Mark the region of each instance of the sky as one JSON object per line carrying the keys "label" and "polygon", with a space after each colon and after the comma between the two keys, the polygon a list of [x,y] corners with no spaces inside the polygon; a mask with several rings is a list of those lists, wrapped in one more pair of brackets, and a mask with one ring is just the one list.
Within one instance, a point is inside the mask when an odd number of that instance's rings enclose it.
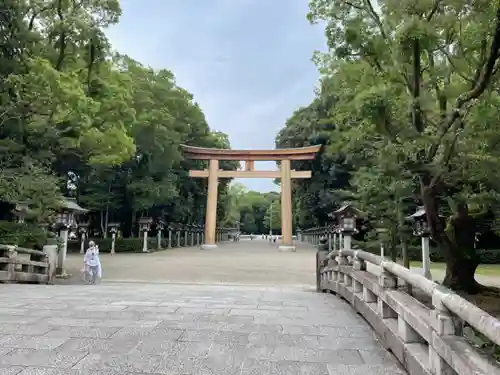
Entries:
{"label": "sky", "polygon": [[[123,14],[119,24],[110,29],[107,34],[116,50],[156,69],[166,68],[173,72],[179,85],[193,94],[195,101],[199,103],[211,128],[228,134],[233,149],[275,149],[275,136],[295,110],[310,103],[314,96],[314,89],[319,76],[311,58],[314,50],[325,50],[324,28],[307,22],[307,0],[121,0]],[[238,179],[250,189],[265,192],[278,189],[271,179]],[[276,169],[275,162],[256,162],[254,167],[265,170]]]}

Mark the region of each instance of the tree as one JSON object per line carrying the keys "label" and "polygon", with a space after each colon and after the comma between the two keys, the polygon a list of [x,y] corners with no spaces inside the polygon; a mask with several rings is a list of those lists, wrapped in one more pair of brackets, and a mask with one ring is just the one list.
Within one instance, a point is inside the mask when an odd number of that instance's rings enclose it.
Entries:
{"label": "tree", "polygon": [[[92,231],[98,230],[105,236],[108,221],[119,221],[124,235],[128,236],[137,231],[137,219],[146,215],[172,222],[200,223],[204,215],[206,188],[203,181],[189,178],[187,170],[204,168],[203,162],[184,159],[180,147],[182,143],[205,147],[230,148],[227,135],[210,130],[202,111],[190,93],[177,85],[173,73],[167,69],[153,70],[126,56],[112,53],[110,44],[105,35],[105,28],[118,22],[121,12],[118,0],[69,1],[7,0],[0,5],[0,201],[12,204],[29,198],[39,214],[37,220],[45,220],[57,205],[62,195],[73,196],[91,210],[89,217]],[[225,195],[229,181],[225,180],[218,189],[222,200]],[[224,169],[236,168],[235,163],[220,163]],[[225,216],[225,207],[221,207],[219,215]]]}
{"label": "tree", "polygon": [[[498,205],[498,175],[489,167],[498,161],[498,152],[494,146],[497,136],[493,136],[499,105],[497,72],[500,46],[500,2],[483,0],[473,2],[404,0],[396,3],[390,0],[378,1],[378,7],[370,0],[311,0],[309,20],[325,22],[329,52],[315,56],[329,90],[337,94],[336,113],[331,115],[338,127],[332,148],[350,156],[364,147],[362,154],[370,160],[371,165],[393,161],[400,169],[401,177],[408,172],[411,181],[417,185],[416,195],[425,207],[433,238],[445,256],[447,265],[444,285],[473,294],[483,289],[473,278],[479,260],[474,249],[475,233],[481,230],[477,218],[471,211],[483,212],[495,210]],[[441,220],[439,214],[448,212],[447,220]],[[472,173],[465,172],[470,166],[474,168]]]}
{"label": "tree", "polygon": [[268,208],[265,215],[264,220],[273,232],[281,231],[281,202],[278,195],[274,195],[270,197],[269,202]]}

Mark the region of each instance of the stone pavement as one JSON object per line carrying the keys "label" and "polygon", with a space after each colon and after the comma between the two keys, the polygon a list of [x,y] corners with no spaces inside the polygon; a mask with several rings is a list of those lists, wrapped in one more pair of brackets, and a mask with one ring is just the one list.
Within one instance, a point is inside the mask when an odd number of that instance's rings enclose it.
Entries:
{"label": "stone pavement", "polygon": [[[347,303],[332,295],[315,293],[313,288],[314,276],[314,252],[310,249],[301,249],[296,253],[278,253],[275,248],[266,243],[244,244],[229,246],[216,252],[188,251],[181,256],[182,263],[166,253],[133,255],[136,268],[128,268],[130,277],[140,278],[142,282],[112,282],[113,262],[131,261],[125,255],[106,258],[108,279],[97,285],[60,285],[52,286],[0,284],[0,375],[143,375],[147,374],[178,375],[386,375],[404,375],[397,362],[379,343],[368,325]],[[162,282],[147,282],[147,274],[140,262],[152,265],[151,279]],[[233,267],[232,271],[222,270],[229,265]],[[187,283],[191,276],[197,284]],[[184,283],[166,283],[170,279]],[[114,276],[126,277],[126,272]],[[284,287],[287,282],[295,287]]]}
{"label": "stone pavement", "polygon": [[403,374],[390,354],[382,348],[363,319],[354,313],[348,304],[333,296],[296,289],[232,286],[143,284],[111,284],[71,286],[0,285],[0,374],[41,375],[88,375],[175,374],[206,375],[325,374],[352,375]]}

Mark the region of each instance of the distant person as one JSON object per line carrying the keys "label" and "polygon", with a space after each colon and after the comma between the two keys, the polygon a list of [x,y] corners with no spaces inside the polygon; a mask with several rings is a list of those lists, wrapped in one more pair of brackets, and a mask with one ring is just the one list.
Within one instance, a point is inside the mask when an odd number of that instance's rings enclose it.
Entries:
{"label": "distant person", "polygon": [[102,273],[101,264],[99,257],[99,249],[97,245],[96,245],[94,241],[89,241],[89,247],[86,252],[84,256],[84,263],[85,281],[89,284],[95,284],[97,279],[102,277]]}

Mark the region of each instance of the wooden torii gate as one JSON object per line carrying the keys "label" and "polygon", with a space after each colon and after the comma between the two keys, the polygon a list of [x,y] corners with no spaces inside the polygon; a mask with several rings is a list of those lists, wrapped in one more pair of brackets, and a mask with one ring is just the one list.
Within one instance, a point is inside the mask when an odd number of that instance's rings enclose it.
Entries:
{"label": "wooden torii gate", "polygon": [[[205,228],[205,242],[201,247],[205,249],[215,248],[216,214],[219,178],[281,178],[281,209],[282,241],[279,250],[286,251],[296,251],[293,242],[292,221],[291,178],[311,178],[311,171],[296,171],[291,169],[291,160],[312,160],[320,149],[321,145],[298,148],[294,148],[270,150],[238,150],[205,148],[182,145],[186,158],[198,160],[209,160],[209,170],[189,170],[189,176],[196,178],[208,178],[208,187]],[[280,161],[280,171],[255,171],[254,166],[254,161]],[[245,170],[219,170],[219,160],[245,161]]]}

